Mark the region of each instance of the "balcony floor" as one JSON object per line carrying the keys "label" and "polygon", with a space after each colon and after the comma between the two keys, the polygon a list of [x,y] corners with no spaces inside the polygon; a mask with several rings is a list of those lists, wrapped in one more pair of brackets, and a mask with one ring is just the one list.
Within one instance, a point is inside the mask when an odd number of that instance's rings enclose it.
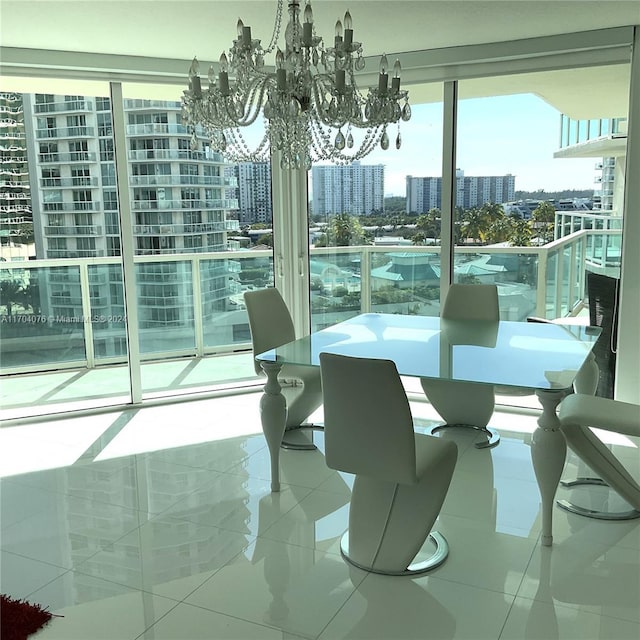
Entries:
{"label": "balcony floor", "polygon": [[[321,450],[313,452],[282,451],[283,492],[270,494],[268,456],[258,417],[259,392],[0,428],[2,593],[42,604],[59,616],[35,637],[43,639],[230,638],[282,639],[395,638],[543,639],[568,638],[619,640],[640,637],[640,520],[610,523],[554,511],[554,548],[541,548],[539,498],[530,458],[529,443],[536,416],[498,411],[491,422],[502,432],[502,444],[491,450],[478,450],[461,430],[446,432],[459,444],[459,462],[437,526],[452,547],[448,560],[426,577],[412,579],[368,575],[345,564],[339,553],[339,540],[347,525],[351,477],[325,467],[321,434],[315,435]],[[640,471],[637,443],[623,437],[610,444],[638,478]],[[581,503],[616,502],[604,488],[574,490]],[[411,402],[419,431],[435,419],[429,404]],[[570,456],[564,477],[572,477],[582,466]]]}

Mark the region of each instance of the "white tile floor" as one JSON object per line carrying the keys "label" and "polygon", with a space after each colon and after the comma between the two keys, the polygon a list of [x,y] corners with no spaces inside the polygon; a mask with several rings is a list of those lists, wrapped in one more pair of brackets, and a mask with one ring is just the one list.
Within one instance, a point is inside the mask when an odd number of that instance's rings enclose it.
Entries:
{"label": "white tile floor", "polygon": [[[351,479],[327,469],[322,452],[282,451],[283,492],[270,494],[268,457],[258,418],[259,393],[0,429],[1,592],[42,604],[58,615],[35,639],[263,639],[419,638],[623,640],[640,638],[640,520],[606,523],[554,510],[555,545],[552,549],[540,547],[539,497],[527,446],[535,424],[535,417],[496,412],[492,424],[501,430],[502,443],[493,450],[476,450],[468,434],[448,432],[459,444],[459,463],[437,527],[452,547],[447,562],[427,576],[413,579],[369,575],[346,564],[339,554],[339,536],[346,530]],[[611,445],[638,478],[640,474],[638,443],[623,438]],[[575,500],[616,502],[606,489],[574,490]],[[420,429],[434,417],[428,404],[411,403]],[[570,456],[565,474],[568,478],[581,465]]]}

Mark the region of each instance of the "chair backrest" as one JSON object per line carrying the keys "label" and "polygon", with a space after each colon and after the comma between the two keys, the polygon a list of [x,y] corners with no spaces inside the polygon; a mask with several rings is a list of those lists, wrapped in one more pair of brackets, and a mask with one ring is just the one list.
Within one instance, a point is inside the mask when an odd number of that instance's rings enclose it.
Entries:
{"label": "chair backrest", "polygon": [[500,318],[498,296],[496,285],[484,284],[452,284],[449,288],[441,313],[441,318],[451,320],[472,320],[498,322]]}
{"label": "chair backrest", "polygon": [[413,422],[408,400],[395,365],[391,360],[362,358],[326,353],[321,353],[320,358],[324,408],[325,440],[325,451],[326,463],[330,468],[398,483],[411,484],[416,482],[416,458]]}
{"label": "chair backrest", "polygon": [[295,332],[293,322],[288,309],[279,291],[273,287],[243,293],[248,316],[251,335],[255,369],[258,374],[263,374],[261,367],[255,360],[256,355],[295,340]]}
{"label": "chair backrest", "polygon": [[601,328],[602,332],[594,346],[593,351],[600,370],[600,378],[596,395],[613,399],[615,377],[619,291],[619,279],[587,271],[586,277],[589,306],[590,324]]}

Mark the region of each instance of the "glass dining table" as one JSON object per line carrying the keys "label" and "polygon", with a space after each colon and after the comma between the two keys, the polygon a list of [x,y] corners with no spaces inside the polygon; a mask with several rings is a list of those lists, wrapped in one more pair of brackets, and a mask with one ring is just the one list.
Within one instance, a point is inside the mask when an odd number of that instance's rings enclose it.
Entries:
{"label": "glass dining table", "polygon": [[[542,409],[531,443],[531,456],[542,502],[542,545],[552,545],[552,515],[553,503],[566,458],[566,444],[556,412],[559,403],[571,389],[577,373],[588,360],[600,330],[589,326],[552,323],[453,321],[432,317],[366,313],[255,356],[267,377],[260,405],[262,426],[270,454],[272,491],[279,491],[279,452],[285,430],[286,404],[277,375],[285,363],[319,368],[319,353],[324,352],[361,357],[393,360],[401,376],[437,379],[530,390],[538,396]],[[384,390],[371,390],[378,394]]]}

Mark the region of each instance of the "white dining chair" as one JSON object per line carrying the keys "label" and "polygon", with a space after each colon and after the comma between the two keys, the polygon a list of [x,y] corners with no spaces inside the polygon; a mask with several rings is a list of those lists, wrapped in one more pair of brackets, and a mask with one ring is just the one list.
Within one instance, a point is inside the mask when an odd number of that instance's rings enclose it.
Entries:
{"label": "white dining chair", "polygon": [[[290,342],[296,339],[292,318],[282,296],[275,287],[244,292],[244,299],[249,321],[252,343],[255,370],[258,375],[265,375],[255,356],[269,350]],[[299,366],[292,364],[284,364],[278,378],[282,388],[282,393],[286,400],[287,414],[285,432],[300,429],[309,429],[322,430],[322,425],[307,423],[307,418],[322,405],[322,392],[319,368]],[[284,437],[282,444],[283,448],[303,450],[314,450],[318,448],[312,443],[302,443],[294,442]]]}
{"label": "white dining chair", "polygon": [[[495,403],[495,391],[493,386],[474,383],[426,378],[421,378],[421,385],[427,398],[445,423],[431,428],[431,434],[449,427],[462,427],[474,429],[487,437],[475,444],[476,448],[488,448],[496,446],[500,440],[499,432],[487,426],[494,411]],[[441,319],[445,321],[476,321],[484,324],[493,323],[497,325],[500,320],[497,287],[493,285],[452,284],[449,289],[441,311]]]}
{"label": "white dining chair", "polygon": [[[457,448],[455,443],[432,436],[414,433],[412,417],[406,394],[394,363],[390,360],[363,358],[321,352],[320,359],[324,397],[325,451],[327,465],[331,468],[355,475],[350,505],[348,530],[341,540],[341,552],[348,562],[366,571],[388,575],[414,575],[426,572],[440,565],[447,558],[448,546],[443,536],[432,530],[446,496],[457,459]],[[415,560],[428,537],[436,547],[432,555],[424,560]]]}
{"label": "white dining chair", "polygon": [[598,477],[581,477],[569,482],[562,482],[563,486],[573,487],[580,485],[607,485],[631,505],[629,510],[614,512],[586,508],[565,500],[557,501],[558,506],[568,511],[593,518],[611,520],[629,519],[640,517],[640,485],[608,448],[590,428],[596,428],[633,437],[640,438],[640,406],[607,398],[582,394],[573,394],[566,397],[559,405],[559,417],[561,428],[568,445],[578,456]]}

